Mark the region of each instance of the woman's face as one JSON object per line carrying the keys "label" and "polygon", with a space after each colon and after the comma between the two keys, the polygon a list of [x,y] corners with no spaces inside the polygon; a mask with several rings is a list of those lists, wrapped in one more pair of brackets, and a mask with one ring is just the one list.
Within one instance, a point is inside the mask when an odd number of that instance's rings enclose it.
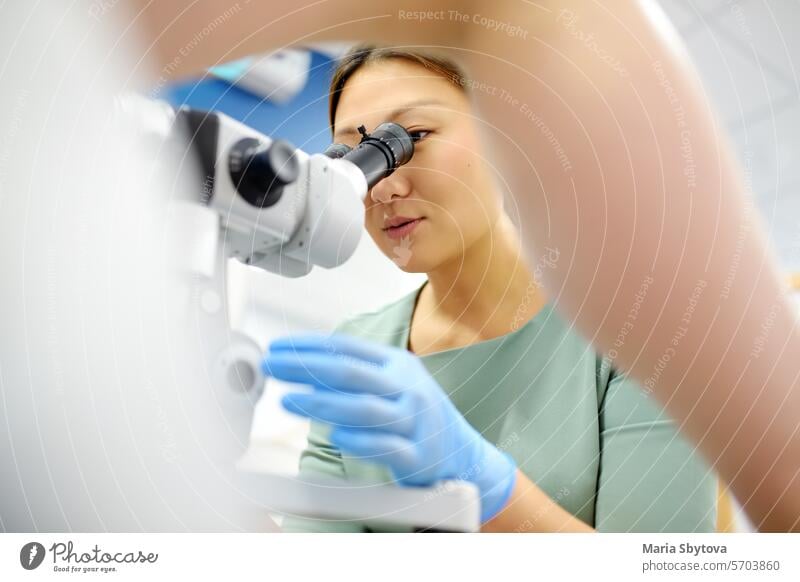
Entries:
{"label": "woman's face", "polygon": [[477,241],[488,235],[502,211],[502,201],[496,190],[480,151],[476,126],[468,97],[448,80],[418,65],[398,58],[366,64],[348,80],[342,92],[336,115],[334,141],[354,146],[361,140],[356,128],[363,124],[370,133],[382,122],[393,121],[405,127],[417,140],[412,160],[373,187],[366,199],[366,228],[383,253],[404,270],[410,272],[431,272],[446,264],[461,260],[465,252]]}

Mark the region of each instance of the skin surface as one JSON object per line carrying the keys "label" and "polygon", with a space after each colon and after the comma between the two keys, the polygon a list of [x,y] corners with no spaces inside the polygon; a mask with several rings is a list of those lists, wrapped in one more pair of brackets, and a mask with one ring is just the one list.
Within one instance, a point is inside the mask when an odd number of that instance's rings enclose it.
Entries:
{"label": "skin surface", "polygon": [[[461,59],[480,86],[475,93],[483,150],[497,167],[516,203],[508,212],[520,216],[522,242],[530,260],[544,247],[556,248],[563,260],[547,271],[546,288],[557,306],[603,352],[614,350],[614,365],[632,374],[661,401],[728,484],[756,526],[768,532],[800,529],[800,376],[797,316],[785,293],[784,282],[767,247],[742,176],[677,36],[653,1],[616,3],[613,8],[587,0],[469,2],[293,2],[247,3],[169,69],[170,76],[189,75],[218,62],[276,47],[326,40],[360,40],[390,44],[438,45]],[[130,0],[136,19],[157,68],[169,66],[200,31],[228,7],[217,1],[161,3]],[[517,27],[525,34],[513,34],[474,21],[477,16]],[[407,16],[412,10],[444,11],[442,19],[421,21]],[[449,9],[467,15],[467,20],[450,17]]]}

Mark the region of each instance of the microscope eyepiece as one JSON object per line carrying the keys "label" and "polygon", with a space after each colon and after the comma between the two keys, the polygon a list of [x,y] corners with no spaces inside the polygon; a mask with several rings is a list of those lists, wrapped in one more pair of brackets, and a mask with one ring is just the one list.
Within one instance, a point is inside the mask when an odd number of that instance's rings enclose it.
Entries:
{"label": "microscope eyepiece", "polygon": [[335,159],[341,158],[351,151],[353,151],[351,147],[345,144],[338,143],[334,143],[329,146],[324,152],[327,157]]}
{"label": "microscope eyepiece", "polygon": [[363,126],[358,128],[362,136],[360,143],[353,149],[343,144],[333,144],[324,152],[328,157],[344,159],[356,165],[363,173],[367,179],[368,187],[372,188],[375,184],[392,173],[398,167],[406,163],[412,158],[414,151],[414,141],[406,129],[395,123],[388,122],[380,124],[370,135]]}

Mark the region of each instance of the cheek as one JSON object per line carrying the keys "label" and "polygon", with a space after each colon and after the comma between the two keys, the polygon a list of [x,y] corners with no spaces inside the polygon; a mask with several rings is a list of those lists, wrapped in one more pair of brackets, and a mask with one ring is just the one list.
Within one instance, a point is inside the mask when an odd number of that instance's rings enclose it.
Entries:
{"label": "cheek", "polygon": [[383,244],[383,240],[384,238],[382,229],[384,220],[384,215],[383,208],[378,204],[367,207],[365,203],[365,227],[368,233],[379,245]]}
{"label": "cheek", "polygon": [[488,178],[486,166],[478,152],[464,148],[449,148],[438,162],[441,168],[448,168],[442,175],[447,181],[441,185],[439,190],[442,194],[440,203],[464,229],[472,227],[483,228],[487,220],[493,221],[499,208],[499,200],[493,184]]}

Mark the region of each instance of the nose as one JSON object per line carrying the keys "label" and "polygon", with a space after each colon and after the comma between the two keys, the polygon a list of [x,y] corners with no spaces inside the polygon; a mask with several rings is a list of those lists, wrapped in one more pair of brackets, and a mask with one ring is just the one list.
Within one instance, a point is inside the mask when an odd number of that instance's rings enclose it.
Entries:
{"label": "nose", "polygon": [[409,195],[412,189],[411,184],[403,168],[399,168],[389,176],[374,185],[369,195],[375,203],[387,203],[393,200],[403,198]]}

